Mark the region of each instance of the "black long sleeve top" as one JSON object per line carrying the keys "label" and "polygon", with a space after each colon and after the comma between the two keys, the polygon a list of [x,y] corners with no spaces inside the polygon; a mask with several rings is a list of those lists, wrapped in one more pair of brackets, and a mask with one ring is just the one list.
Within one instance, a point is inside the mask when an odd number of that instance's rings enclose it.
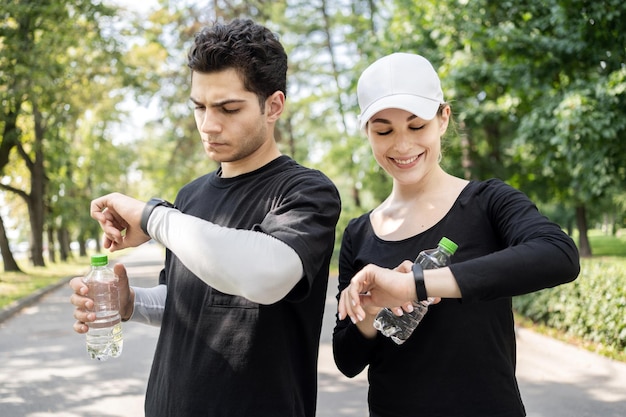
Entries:
{"label": "black long sleeve top", "polygon": [[462,299],[445,299],[433,305],[411,337],[402,346],[379,334],[373,339],[366,339],[349,319],[337,320],[333,335],[334,358],[338,368],[349,377],[355,376],[368,366],[370,410],[376,415],[389,417],[400,416],[479,416],[517,417],[526,415],[515,376],[516,350],[511,297],[573,281],[580,271],[578,251],[573,241],[559,226],[548,220],[524,194],[499,180],[469,183],[444,218],[425,232],[401,241],[384,241],[376,236],[369,220],[369,213],[351,221],[345,230],[339,260],[339,293],[348,285],[350,280],[361,268],[370,263],[393,268],[405,260],[413,260],[421,250],[435,247],[442,236],[447,237],[459,245],[450,267],[460,287]]}

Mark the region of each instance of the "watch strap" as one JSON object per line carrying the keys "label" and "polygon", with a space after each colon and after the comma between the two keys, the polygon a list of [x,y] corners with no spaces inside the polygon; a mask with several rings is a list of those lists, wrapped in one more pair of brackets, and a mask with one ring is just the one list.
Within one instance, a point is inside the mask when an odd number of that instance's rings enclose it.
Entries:
{"label": "watch strap", "polygon": [[422,301],[427,300],[428,296],[427,295],[427,291],[425,286],[424,275],[422,266],[418,263],[413,263],[412,270],[415,284],[417,299],[418,301]]}
{"label": "watch strap", "polygon": [[173,204],[163,199],[159,198],[151,198],[146,204],[142,212],[140,226],[143,232],[147,235],[149,235],[147,230],[147,226],[149,218],[155,208],[161,206],[172,208],[174,208]]}

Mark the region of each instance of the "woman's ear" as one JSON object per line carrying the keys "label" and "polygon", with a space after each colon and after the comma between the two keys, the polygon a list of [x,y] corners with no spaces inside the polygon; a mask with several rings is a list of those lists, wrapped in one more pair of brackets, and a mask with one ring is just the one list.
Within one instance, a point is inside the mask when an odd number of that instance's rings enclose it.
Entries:
{"label": "woman's ear", "polygon": [[450,120],[451,114],[451,110],[450,106],[446,104],[441,110],[438,115],[439,123],[440,136],[443,136],[447,130]]}

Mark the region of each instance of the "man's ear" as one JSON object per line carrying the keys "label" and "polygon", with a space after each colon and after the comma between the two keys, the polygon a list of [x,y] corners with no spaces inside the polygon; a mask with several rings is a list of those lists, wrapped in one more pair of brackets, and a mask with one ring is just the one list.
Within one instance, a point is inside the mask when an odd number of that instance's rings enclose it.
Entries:
{"label": "man's ear", "polygon": [[281,91],[276,91],[270,96],[266,100],[265,107],[266,105],[266,112],[267,118],[269,122],[276,122],[279,118],[284,110],[285,100],[285,94]]}

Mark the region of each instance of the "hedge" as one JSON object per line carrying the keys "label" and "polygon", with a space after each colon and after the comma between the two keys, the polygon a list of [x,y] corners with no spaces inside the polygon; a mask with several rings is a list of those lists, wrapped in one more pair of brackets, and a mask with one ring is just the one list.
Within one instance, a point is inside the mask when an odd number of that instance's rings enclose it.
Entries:
{"label": "hedge", "polygon": [[560,331],[593,344],[596,350],[609,356],[626,359],[626,259],[609,257],[598,259],[581,259],[581,274],[574,282],[523,296],[514,297],[513,304],[516,313],[534,322]]}

